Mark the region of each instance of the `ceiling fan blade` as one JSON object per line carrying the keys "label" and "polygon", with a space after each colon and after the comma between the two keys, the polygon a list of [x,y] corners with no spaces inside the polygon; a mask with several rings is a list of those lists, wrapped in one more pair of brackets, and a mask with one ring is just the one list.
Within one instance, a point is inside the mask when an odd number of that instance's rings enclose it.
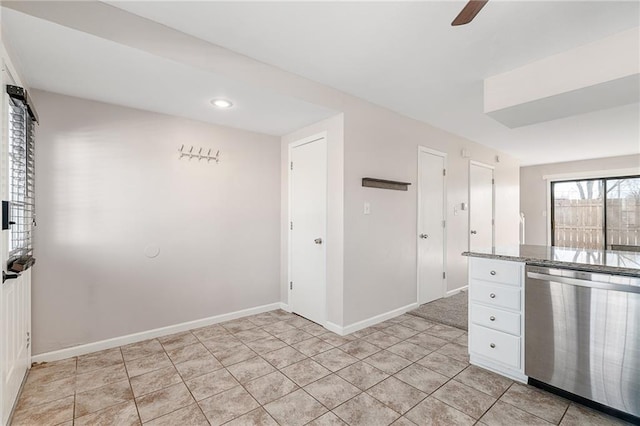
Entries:
{"label": "ceiling fan blade", "polygon": [[485,5],[489,0],[470,0],[450,25],[455,26],[464,25],[472,21],[475,17]]}

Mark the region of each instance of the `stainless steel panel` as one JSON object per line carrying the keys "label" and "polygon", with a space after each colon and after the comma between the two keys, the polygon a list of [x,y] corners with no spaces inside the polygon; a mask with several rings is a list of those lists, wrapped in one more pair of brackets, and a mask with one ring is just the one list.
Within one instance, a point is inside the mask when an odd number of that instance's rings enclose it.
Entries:
{"label": "stainless steel panel", "polygon": [[[525,375],[575,394],[640,417],[640,294],[635,291],[637,287],[625,277],[611,276],[604,274],[592,274],[590,282],[583,279],[585,273],[562,270],[559,275],[555,269],[528,267],[525,288]],[[606,283],[610,288],[602,288]]]}

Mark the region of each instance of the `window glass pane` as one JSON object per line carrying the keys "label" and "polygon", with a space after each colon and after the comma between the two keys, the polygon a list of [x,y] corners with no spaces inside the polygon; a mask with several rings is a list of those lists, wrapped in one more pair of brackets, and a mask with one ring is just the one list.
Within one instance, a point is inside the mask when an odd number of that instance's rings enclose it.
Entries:
{"label": "window glass pane", "polygon": [[563,247],[598,249],[604,249],[604,198],[603,189],[604,181],[599,179],[587,180],[563,182],[556,182],[552,184],[553,216],[552,228],[553,236],[553,245]]}
{"label": "window glass pane", "polygon": [[612,179],[608,179],[606,183],[607,193],[607,248],[618,250],[640,251],[640,243],[639,239],[640,229],[640,177],[630,177],[632,178]]}

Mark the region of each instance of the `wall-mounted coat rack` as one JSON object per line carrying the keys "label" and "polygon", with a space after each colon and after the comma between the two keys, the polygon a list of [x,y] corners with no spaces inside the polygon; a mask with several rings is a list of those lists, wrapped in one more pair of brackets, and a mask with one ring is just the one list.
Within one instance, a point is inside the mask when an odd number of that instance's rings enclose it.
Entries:
{"label": "wall-mounted coat rack", "polygon": [[199,160],[207,160],[208,163],[212,160],[219,164],[220,158],[220,153],[219,149],[213,156],[211,153],[213,149],[209,149],[207,153],[203,153],[203,148],[199,148],[197,152],[194,152],[194,148],[192,145],[187,151],[183,144],[179,150],[179,155],[180,153],[179,160],[186,156],[190,160],[196,158]]}
{"label": "wall-mounted coat rack", "polygon": [[393,190],[408,191],[408,186],[412,183],[387,180],[366,177],[362,179],[362,186],[367,187]]}

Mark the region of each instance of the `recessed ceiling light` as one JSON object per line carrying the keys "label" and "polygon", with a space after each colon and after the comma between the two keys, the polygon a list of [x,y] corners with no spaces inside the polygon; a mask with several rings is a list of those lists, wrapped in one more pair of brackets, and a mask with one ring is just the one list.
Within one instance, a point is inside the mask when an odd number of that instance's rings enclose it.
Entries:
{"label": "recessed ceiling light", "polygon": [[232,107],[234,103],[226,99],[217,98],[219,99],[214,99],[210,102],[216,107],[222,109],[227,109]]}

